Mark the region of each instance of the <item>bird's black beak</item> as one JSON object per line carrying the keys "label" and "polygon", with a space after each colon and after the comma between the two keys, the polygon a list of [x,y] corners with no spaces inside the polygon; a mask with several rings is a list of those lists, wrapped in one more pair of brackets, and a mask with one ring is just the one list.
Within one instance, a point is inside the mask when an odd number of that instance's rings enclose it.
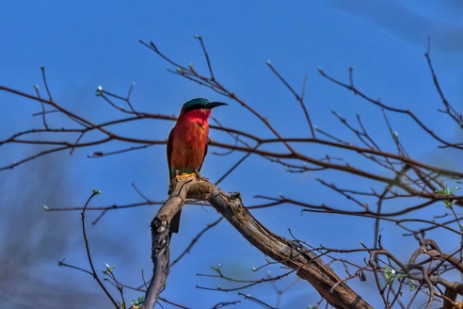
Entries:
{"label": "bird's black beak", "polygon": [[207,104],[207,108],[210,109],[214,108],[218,106],[227,105],[226,103],[218,102],[210,102]]}

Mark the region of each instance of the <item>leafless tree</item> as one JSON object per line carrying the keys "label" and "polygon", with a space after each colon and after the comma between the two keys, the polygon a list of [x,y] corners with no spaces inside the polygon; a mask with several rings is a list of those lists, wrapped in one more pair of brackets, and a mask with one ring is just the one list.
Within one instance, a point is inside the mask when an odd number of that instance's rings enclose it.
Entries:
{"label": "leafless tree", "polygon": [[[311,109],[305,102],[305,78],[301,92],[297,91],[271,63],[267,62],[268,67],[298,104],[306,122],[300,136],[285,136],[260,112],[221,82],[214,69],[202,38],[197,36],[208,70],[202,74],[191,65],[183,65],[164,53],[153,43],[139,42],[168,64],[170,72],[209,89],[239,105],[265,127],[269,134],[264,137],[251,130],[245,131],[215,123],[211,128],[228,134],[228,139],[210,141],[210,146],[242,155],[215,185],[204,179],[190,178],[176,181],[173,193],[165,203],[144,197],[146,202],[96,207],[73,208],[82,212],[82,231],[85,238],[90,270],[85,270],[94,277],[115,307],[125,306],[124,287],[114,275],[110,266],[106,271],[109,281],[120,292],[116,296],[107,288],[108,284],[99,278],[92,264],[92,256],[86,235],[85,212],[92,210],[102,211],[100,217],[109,211],[137,206],[163,204],[152,222],[153,250],[154,274],[151,284],[144,284],[139,290],[146,292],[146,298],[134,306],[152,307],[159,301],[170,302],[160,297],[169,271],[169,243],[168,227],[172,216],[186,203],[209,203],[226,219],[256,248],[272,259],[269,263],[280,263],[286,267],[286,273],[253,281],[241,281],[226,274],[218,267],[212,276],[237,283],[237,289],[214,288],[220,291],[242,291],[248,287],[266,282],[275,282],[292,273],[311,284],[322,296],[318,306],[323,302],[337,308],[371,308],[364,291],[351,288],[351,282],[366,281],[373,285],[385,308],[414,308],[421,302],[426,307],[461,308],[463,261],[462,214],[458,211],[463,203],[463,196],[458,194],[458,183],[463,177],[463,172],[423,162],[409,155],[407,149],[416,145],[404,145],[389,119],[396,117],[421,130],[423,138],[429,138],[443,151],[453,152],[463,150],[463,143],[437,132],[434,124],[428,124],[413,111],[373,98],[355,84],[353,68],[348,70],[345,81],[319,69],[319,74],[336,87],[340,87],[381,112],[383,122],[388,129],[383,133],[389,137],[393,147],[381,144],[358,114],[354,121],[332,112],[345,129],[343,134],[312,124]],[[139,111],[131,101],[132,86],[124,97],[99,87],[96,94],[112,108],[120,112],[120,117],[112,121],[95,122],[77,114],[54,100],[46,78],[45,69],[42,69],[45,94],[37,91],[31,94],[1,85],[0,90],[36,103],[40,107],[41,127],[20,131],[1,141],[0,146],[24,144],[37,145],[41,147],[37,152],[20,160],[0,166],[1,172],[53,153],[105,145],[115,140],[128,145],[115,151],[95,151],[89,157],[104,157],[166,144],[166,139],[152,140],[125,135],[114,128],[143,120],[176,120],[171,116]],[[351,178],[350,185],[339,184],[335,179],[317,178],[320,184],[346,200],[346,204],[341,207],[335,206],[329,196],[323,204],[315,204],[308,193],[305,199],[298,200],[282,195],[260,196],[261,204],[246,207],[239,193],[227,193],[216,187],[251,156],[279,164],[290,174],[315,173],[323,175],[333,171]],[[283,205],[296,205],[304,212],[336,216],[356,217],[373,223],[371,232],[372,245],[362,244],[354,248],[330,248],[309,242],[291,233],[292,239],[288,240],[270,231],[271,227],[262,225],[249,213],[249,209],[277,207]],[[428,48],[424,61],[429,66],[430,76],[441,101],[435,109],[458,129],[463,129],[463,116],[446,97],[433,66]],[[394,224],[404,238],[413,238],[415,245],[405,259],[382,243],[381,228],[382,224]],[[239,294],[265,307],[273,307],[256,297]],[[61,126],[52,126],[48,120],[52,116],[63,118]],[[203,230],[192,242],[191,247],[207,231],[214,228],[216,222]],[[425,213],[431,207],[441,209],[438,215]],[[334,271],[340,264],[345,272]],[[306,152],[306,144],[311,146],[312,152]],[[235,303],[220,303],[217,308]],[[360,180],[369,185],[356,185]],[[95,191],[89,201],[99,192]]]}

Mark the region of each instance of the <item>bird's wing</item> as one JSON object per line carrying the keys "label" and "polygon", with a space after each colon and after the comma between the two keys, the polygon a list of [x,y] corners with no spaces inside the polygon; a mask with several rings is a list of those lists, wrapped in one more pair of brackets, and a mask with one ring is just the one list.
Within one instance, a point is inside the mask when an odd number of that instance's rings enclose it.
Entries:
{"label": "bird's wing", "polygon": [[203,158],[200,166],[199,167],[198,171],[200,171],[203,164],[205,158],[207,154],[209,141],[209,137],[208,140],[205,146]]}
{"label": "bird's wing", "polygon": [[[169,176],[171,182],[173,180],[171,179],[175,176],[171,171],[170,167],[171,165],[172,145],[173,133],[174,129],[172,129],[169,135],[167,143],[167,157]],[[170,223],[170,227],[169,238],[171,237],[172,233],[178,233],[179,229],[181,212],[181,208],[174,216],[172,219]],[[169,191],[168,193],[170,196],[171,192],[170,181],[169,183]]]}
{"label": "bird's wing", "polygon": [[169,176],[170,180],[172,180],[173,176],[170,169],[171,165],[172,146],[173,132],[173,130],[175,129],[172,129],[169,135],[167,143],[167,156],[168,168]]}

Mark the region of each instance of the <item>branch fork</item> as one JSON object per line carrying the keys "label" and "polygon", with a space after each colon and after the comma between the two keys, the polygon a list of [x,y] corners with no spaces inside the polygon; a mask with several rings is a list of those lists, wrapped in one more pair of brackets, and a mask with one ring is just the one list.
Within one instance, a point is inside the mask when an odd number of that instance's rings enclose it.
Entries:
{"label": "branch fork", "polygon": [[290,241],[280,236],[274,234],[256,220],[243,204],[239,193],[227,194],[204,178],[198,179],[195,174],[188,177],[177,177],[170,197],[159,210],[151,224],[152,240],[152,258],[154,266],[153,277],[148,288],[142,308],[149,309],[154,308],[157,300],[165,285],[169,271],[169,248],[170,240],[169,229],[171,220],[181,208],[187,199],[207,200],[211,205],[233,225],[238,232],[265,255],[295,270],[298,276],[307,281],[332,305],[337,308],[372,308],[342,280],[338,277],[334,271],[315,254],[306,248],[299,242]]}

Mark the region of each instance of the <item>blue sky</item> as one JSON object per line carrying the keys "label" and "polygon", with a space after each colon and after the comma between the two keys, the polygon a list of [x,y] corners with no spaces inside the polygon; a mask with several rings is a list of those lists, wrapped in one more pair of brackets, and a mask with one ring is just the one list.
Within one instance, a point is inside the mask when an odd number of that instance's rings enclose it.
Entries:
{"label": "blue sky", "polygon": [[[0,5],[0,84],[31,93],[35,84],[41,85],[40,67],[45,66],[54,99],[80,115],[96,120],[116,118],[120,115],[94,95],[97,86],[124,95],[131,84],[135,83],[132,101],[138,110],[176,116],[183,102],[196,96],[229,102],[229,107],[214,110],[214,115],[226,126],[270,137],[270,132],[239,106],[210,91],[167,72],[168,65],[137,41],[155,41],[160,49],[180,63],[193,64],[200,72],[207,70],[195,34],[204,37],[218,79],[271,121],[285,136],[307,136],[303,115],[291,95],[266,66],[267,59],[299,90],[306,75],[308,79],[306,97],[314,124],[327,131],[340,133],[349,138],[332,114],[332,109],[353,121],[358,113],[387,149],[393,149],[379,111],[322,78],[317,72],[318,67],[332,75],[347,81],[349,67],[353,67],[355,84],[367,93],[395,106],[412,109],[438,132],[451,137],[458,136],[457,128],[445,117],[435,113],[441,106],[423,55],[427,48],[427,38],[431,36],[431,55],[445,93],[457,108],[461,108],[463,73],[463,6],[457,1],[409,1],[405,4],[397,1],[249,1],[220,2],[216,1],[23,1],[3,0]],[[87,155],[104,147],[77,150],[72,156],[64,152],[0,173],[0,237],[9,240],[10,245],[24,242],[28,246],[23,251],[0,245],[0,262],[9,259],[28,262],[19,272],[25,272],[43,285],[55,283],[39,295],[57,299],[65,293],[57,285],[83,296],[76,308],[96,302],[108,304],[91,278],[70,269],[58,268],[55,261],[65,258],[69,263],[86,267],[78,212],[45,213],[41,206],[60,207],[82,206],[93,188],[101,189],[103,194],[93,201],[94,205],[122,204],[141,200],[132,188],[132,183],[154,200],[166,199],[167,170],[163,145],[139,151],[100,159],[87,159]],[[235,308],[252,308],[254,304],[233,293],[208,292],[196,289],[196,285],[213,286],[226,283],[196,276],[197,273],[211,273],[210,267],[220,264],[234,276],[255,276],[249,269],[265,263],[264,256],[249,245],[227,223],[223,222],[213,232],[205,236],[183,262],[173,268],[164,296],[172,301],[198,308],[208,308],[221,301],[242,300]],[[156,209],[146,207],[108,213],[98,225],[89,227],[95,260],[101,270],[105,263],[117,265],[119,280],[131,285],[140,285],[142,268],[147,276],[151,269],[149,223]],[[225,191],[241,191],[247,205],[258,203],[254,196],[283,194],[297,198],[311,198],[313,202],[341,206],[346,202],[317,185],[314,174],[287,174],[281,166],[252,157],[220,185]],[[257,218],[274,231],[288,237],[288,226],[309,243],[343,247],[357,246],[360,241],[371,241],[371,222],[352,222],[352,218],[300,216],[300,208],[288,207],[254,211]],[[462,161],[458,156],[445,155],[404,117],[392,117],[392,124],[413,156],[426,162],[451,167]],[[33,102],[0,92],[0,139],[5,138],[17,131],[40,126],[40,119],[31,115],[41,109]],[[217,218],[215,210],[190,206],[183,212],[181,232],[172,242],[173,256],[177,256],[202,227]],[[126,134],[155,139],[166,138],[173,123],[154,121],[120,128]],[[240,155],[214,156],[222,150],[212,148],[203,167],[203,174],[213,180],[218,179]],[[319,297],[302,281],[282,298],[282,308],[300,307],[317,302]],[[0,304],[31,306],[26,293],[38,288],[20,281],[15,290],[0,294]],[[34,151],[34,147],[1,145],[0,165],[17,160]],[[275,293],[268,285],[254,288],[250,292],[274,305]],[[394,244],[395,230],[385,227],[385,243]],[[327,174],[344,184],[351,181],[347,175]],[[306,148],[313,157],[323,157],[326,150]],[[128,292],[127,299],[139,297],[139,293]],[[211,138],[227,138],[212,131]],[[60,118],[50,119],[56,126],[60,126]],[[369,289],[356,282],[354,288]],[[109,149],[118,149],[122,145],[112,144]],[[52,248],[43,253],[42,247]]]}

